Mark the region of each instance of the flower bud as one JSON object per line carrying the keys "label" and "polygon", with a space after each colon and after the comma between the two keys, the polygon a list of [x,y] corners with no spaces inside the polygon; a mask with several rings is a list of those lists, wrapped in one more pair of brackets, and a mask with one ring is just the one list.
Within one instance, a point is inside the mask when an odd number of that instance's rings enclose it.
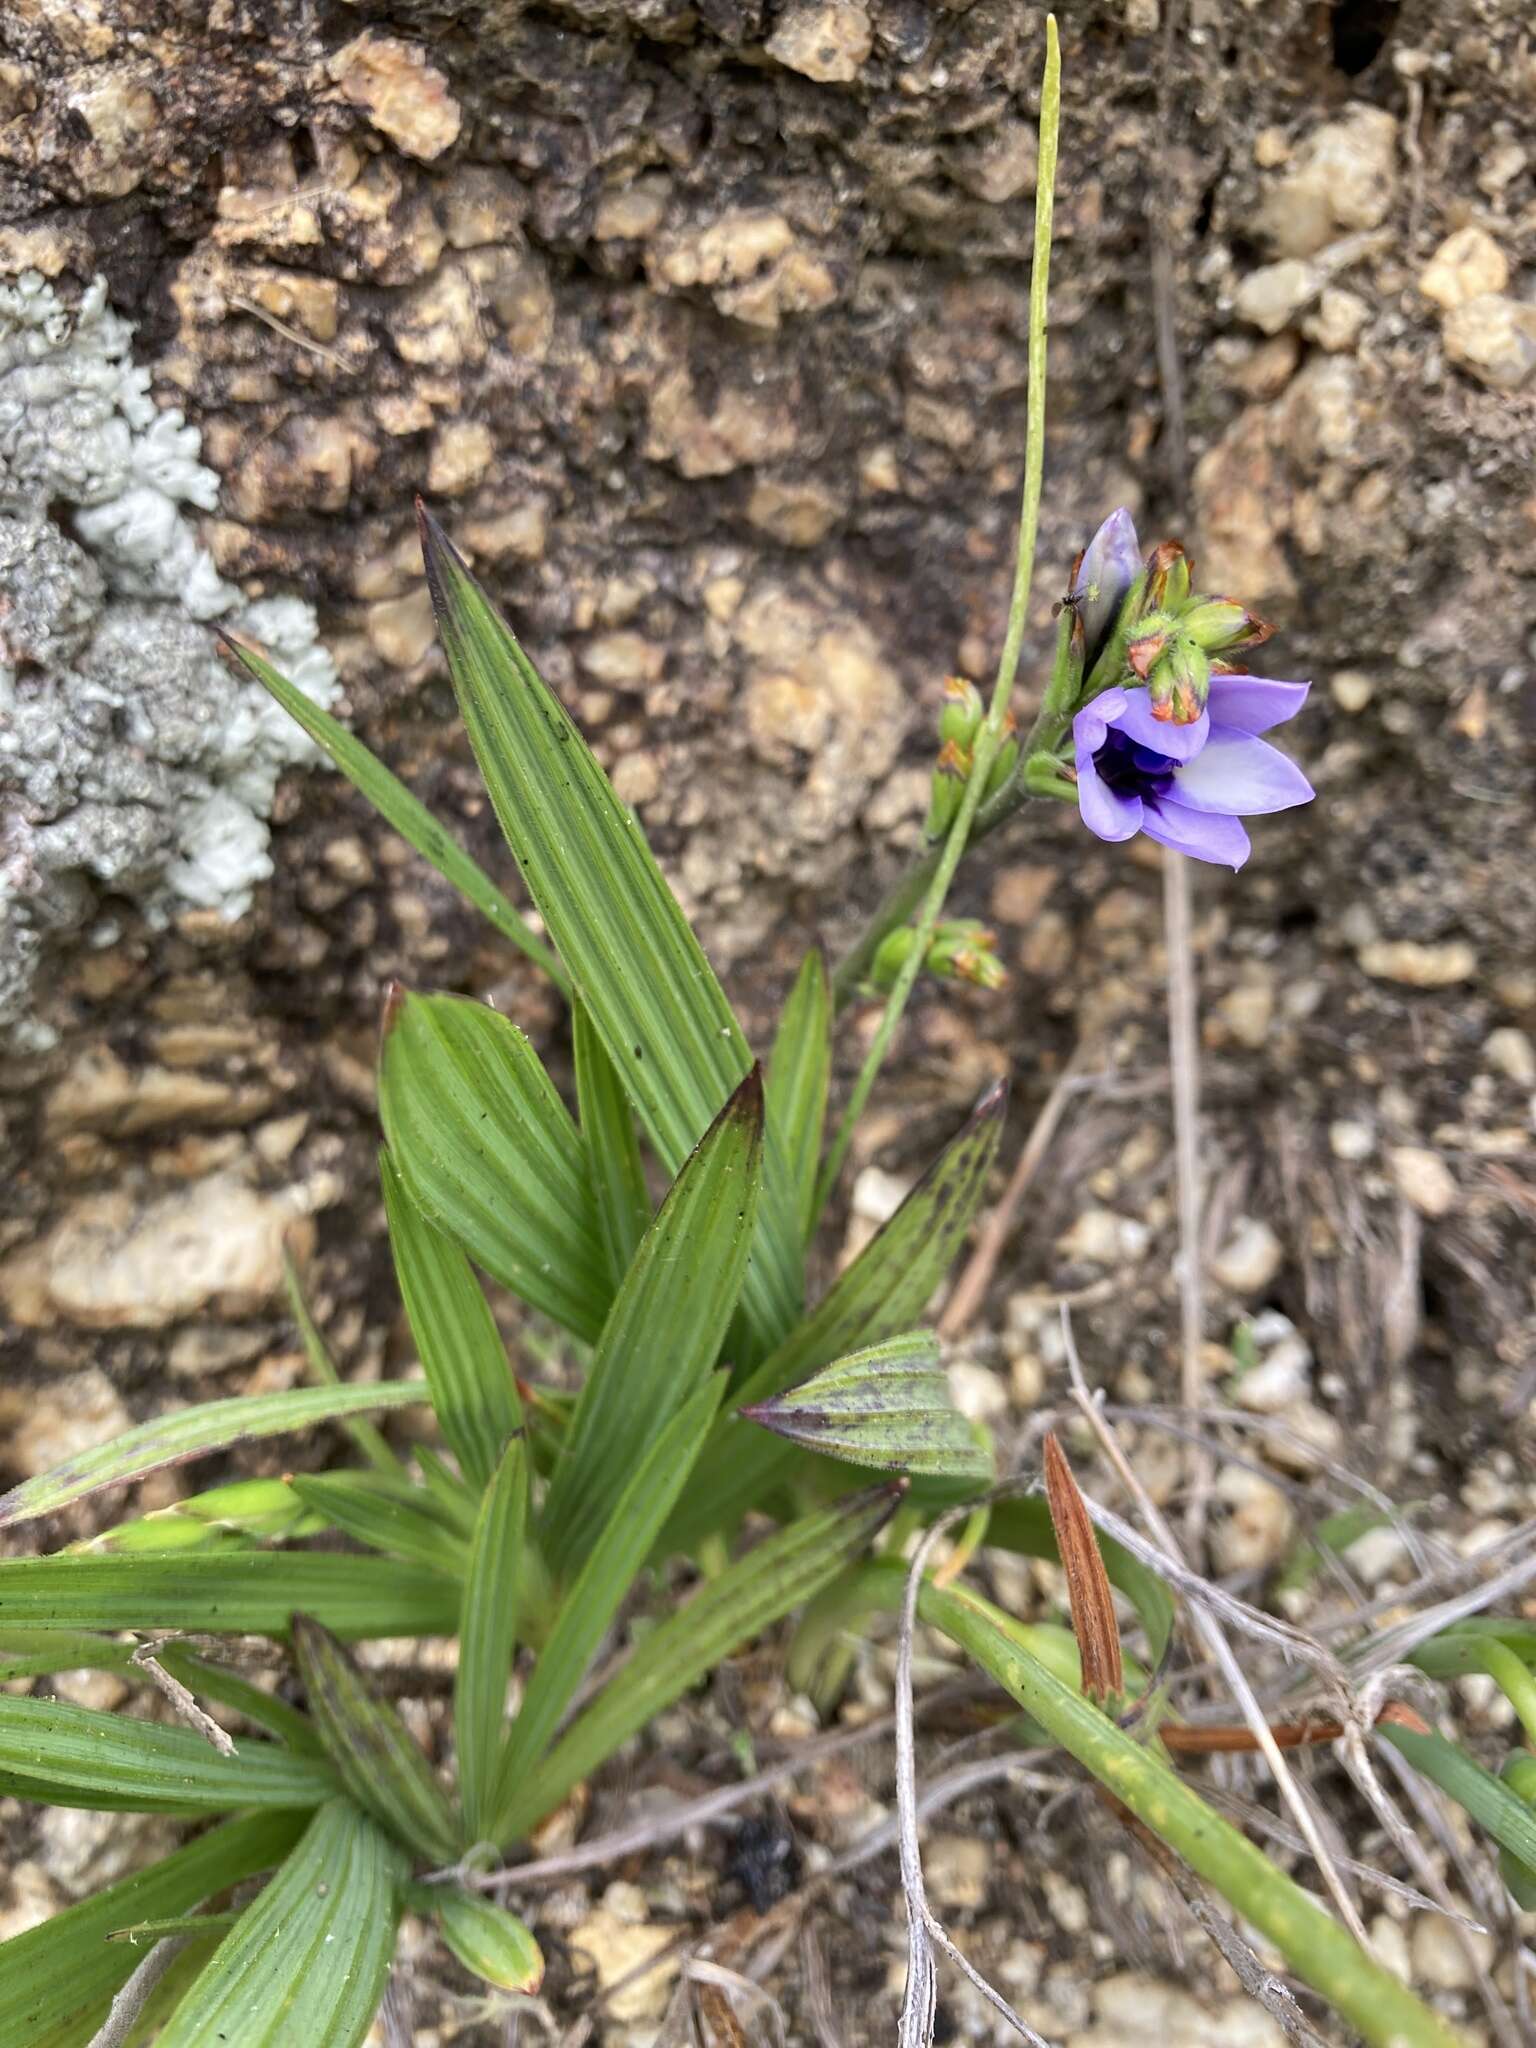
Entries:
{"label": "flower bud", "polygon": [[1207,701],[1211,671],[1209,659],[1203,650],[1191,643],[1180,633],[1172,636],[1166,651],[1151,669],[1149,684],[1154,718],[1179,724],[1191,724],[1199,718]]}
{"label": "flower bud", "polygon": [[927,839],[937,840],[946,834],[959,808],[972,765],[972,755],[954,739],[946,739],[941,748],[931,779],[929,808],[924,828]]}
{"label": "flower bud", "polygon": [[962,980],[978,986],[995,989],[1004,985],[1006,973],[995,955],[996,935],[975,919],[956,919],[940,925],[925,960],[925,968],[939,978]]}
{"label": "flower bud", "polygon": [[941,742],[953,742],[967,751],[972,748],[985,714],[985,705],[975,685],[963,677],[949,675],[944,682],[944,703],[939,716],[938,727]]}
{"label": "flower bud", "polygon": [[911,925],[894,928],[881,942],[870,967],[869,978],[871,985],[878,991],[887,992],[894,984],[910,956],[917,937],[916,931]]}
{"label": "flower bud", "polygon": [[1192,564],[1181,543],[1177,541],[1164,541],[1155,547],[1148,559],[1144,602],[1147,610],[1178,609],[1188,600],[1192,585]]}
{"label": "flower bud", "polygon": [[1186,609],[1179,618],[1179,631],[1196,646],[1208,653],[1215,653],[1234,648],[1254,646],[1269,638],[1274,630],[1272,626],[1248,612],[1233,600],[1222,598],[1202,598]]}
{"label": "flower bud", "polygon": [[983,794],[983,802],[988,801],[1011,782],[1017,770],[1019,758],[1019,745],[1017,739],[1011,736],[1003,743],[988,775]]}

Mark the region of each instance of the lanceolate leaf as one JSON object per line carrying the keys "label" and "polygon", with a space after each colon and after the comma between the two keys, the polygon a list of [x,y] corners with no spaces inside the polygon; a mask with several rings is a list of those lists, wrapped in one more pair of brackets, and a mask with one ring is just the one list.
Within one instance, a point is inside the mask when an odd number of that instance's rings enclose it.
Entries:
{"label": "lanceolate leaf", "polygon": [[440,1573],[382,1558],[330,1554],[254,1552],[160,1558],[72,1555],[0,1561],[0,1613],[16,1627],[286,1635],[294,1612],[307,1611],[341,1637],[450,1634],[458,1622],[458,1582]]}
{"label": "lanceolate leaf", "polygon": [[130,1945],[107,1940],[113,1930],[145,1920],[189,1911],[206,1898],[279,1862],[298,1838],[305,1822],[302,1814],[270,1812],[222,1824],[157,1863],[63,1911],[0,1945],[0,2048],[33,2048],[56,2026],[116,1991],[143,1958]]}
{"label": "lanceolate leaf", "polygon": [[791,1442],[850,1463],[883,1469],[985,1480],[991,1476],[992,1462],[969,1422],[955,1408],[942,1365],[938,1340],[930,1331],[917,1330],[850,1354],[788,1391],[741,1413]]}
{"label": "lanceolate leaf", "polygon": [[[445,651],[469,736],[509,846],[553,940],[664,1165],[674,1175],[751,1064],[746,1042],[701,948],[663,878],[634,817],[619,801],[583,738],[423,507],[423,543],[429,583]],[[759,1343],[765,1350],[782,1337],[800,1308],[803,1274],[794,1198],[776,1143],[769,1148],[766,1190],[745,1302]]]}
{"label": "lanceolate leaf", "polygon": [[504,1836],[525,1832],[628,1739],[738,1647],[808,1599],[863,1550],[894,1509],[902,1492],[899,1484],[843,1500],[768,1537],[647,1634],[628,1661],[529,1778],[513,1788],[513,1801],[503,1816]]}
{"label": "lanceolate leaf", "polygon": [[379,1104],[391,1158],[414,1205],[494,1278],[585,1340],[597,1337],[611,1296],[606,1257],[581,1136],[526,1038],[510,1020],[480,1003],[449,996],[418,996],[395,990],[386,1011],[380,1066]]}
{"label": "lanceolate leaf", "polygon": [[0,1525],[24,1521],[56,1510],[109,1485],[138,1479],[163,1467],[254,1438],[286,1433],[336,1418],[422,1402],[426,1389],[416,1385],[391,1382],[369,1386],[299,1388],[282,1393],[234,1398],[180,1410],[128,1430],[108,1442],[75,1455],[48,1472],[22,1483],[0,1498]]}
{"label": "lanceolate leaf", "polygon": [[242,1808],[289,1808],[316,1805],[335,1789],[335,1777],[327,1766],[274,1743],[242,1739],[237,1756],[222,1756],[194,1731],[145,1722],[56,1701],[0,1694],[0,1789],[26,1800],[106,1810],[199,1814]]}
{"label": "lanceolate leaf", "polygon": [[310,1706],[326,1748],[352,1798],[394,1837],[433,1862],[450,1861],[457,1845],[450,1806],[432,1768],[392,1705],[377,1693],[339,1641],[311,1618],[294,1616],[293,1639]]}
{"label": "lanceolate leaf", "polygon": [[381,1173],[392,1252],[401,1293],[440,1426],[466,1477],[477,1490],[485,1486],[507,1440],[521,1425],[521,1408],[503,1343],[471,1265],[459,1246],[432,1225],[411,1200],[387,1151],[381,1153]]}
{"label": "lanceolate leaf", "polygon": [[[133,1661],[133,1645],[110,1637],[60,1629],[11,1629],[0,1631],[0,1681],[82,1669],[114,1671],[131,1683],[147,1687],[155,1682],[150,1672]],[[197,1658],[178,1643],[162,1644],[155,1660],[200,1700],[209,1699],[234,1709],[278,1737],[288,1747],[311,1755],[320,1751],[311,1725],[292,1706],[248,1680],[221,1666]]]}
{"label": "lanceolate leaf", "polygon": [[336,1798],[317,1812],[299,1844],[222,1941],[178,2006],[156,2048],[294,2048],[301,2043],[326,2048],[356,2048],[367,2033],[381,1999],[394,1947],[406,1858],[374,1823],[347,1800]]}
{"label": "lanceolate leaf", "polygon": [[528,1994],[538,1991],[544,1975],[544,1958],[529,1928],[515,1915],[478,1894],[453,1885],[431,1886],[431,1898],[445,1942],[459,1961],[473,1973],[500,1989]]}
{"label": "lanceolate leaf", "polygon": [[519,1575],[527,1516],[528,1488],[526,1458],[521,1440],[510,1443],[484,1497],[472,1544],[464,1591],[454,1709],[462,1831],[466,1848],[489,1837],[493,1821],[496,1771],[505,1730],[506,1700],[515,1640]]}
{"label": "lanceolate leaf", "polygon": [[[751,1404],[767,1400],[842,1356],[912,1328],[950,1267],[983,1197],[1001,1129],[1007,1091],[998,1083],[985,1092],[965,1125],[887,1223],[837,1279],[814,1310],[777,1351],[746,1377],[735,1397]],[[703,1535],[735,1524],[746,1509],[765,1497],[793,1465],[796,1452],[732,1418],[720,1424],[695,1479],[665,1535],[669,1550],[690,1550]]]}
{"label": "lanceolate leaf", "polygon": [[814,947],[806,956],[780,1019],[767,1072],[767,1108],[769,1124],[788,1167],[802,1239],[809,1235],[814,1222],[814,1193],[822,1142],[831,1067],[831,998],[823,955]]}
{"label": "lanceolate leaf", "polygon": [[656,1439],[624,1488],[616,1493],[607,1521],[573,1582],[560,1598],[557,1617],[535,1666],[503,1750],[498,1771],[493,1839],[504,1845],[510,1838],[505,1814],[512,1801],[522,1810],[521,1786],[540,1759],[672,1507],[705,1440],[723,1388],[718,1375],[700,1386]]}
{"label": "lanceolate leaf", "polygon": [[269,664],[251,646],[231,637],[226,643],[243,664],[324,751],[382,817],[509,940],[546,971],[563,991],[568,986],[558,961],[502,891],[409,790],[354,735]]}
{"label": "lanceolate leaf", "polygon": [[1071,1620],[1079,1651],[1082,1690],[1089,1699],[1102,1703],[1117,1699],[1124,1689],[1124,1663],[1110,1584],[1096,1539],[1096,1532],[1068,1461],[1054,1432],[1047,1432],[1043,1448],[1047,1503],[1059,1556],[1066,1575]]}
{"label": "lanceolate leaf", "polygon": [[685,1163],[634,1257],[592,1358],[545,1508],[542,1531],[550,1561],[558,1572],[590,1549],[628,1474],[681,1404],[700,1386],[714,1364],[741,1290],[758,1207],[763,1143],[763,1098],[759,1070],[753,1068]]}
{"label": "lanceolate leaf", "polygon": [[458,1577],[466,1562],[466,1542],[447,1525],[427,1489],[373,1472],[341,1472],[332,1474],[296,1476],[292,1483],[299,1498],[325,1523],[373,1548]]}
{"label": "lanceolate leaf", "polygon": [[573,1048],[580,1123],[614,1288],[621,1284],[652,1214],[633,1110],[617,1071],[584,1005],[573,1007]]}

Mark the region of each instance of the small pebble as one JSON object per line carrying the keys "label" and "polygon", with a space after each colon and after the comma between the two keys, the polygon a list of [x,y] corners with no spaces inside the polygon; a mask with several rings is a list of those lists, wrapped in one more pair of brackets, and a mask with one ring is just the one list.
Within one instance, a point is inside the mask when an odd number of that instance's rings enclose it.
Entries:
{"label": "small pebble", "polygon": [[1357,715],[1365,710],[1374,696],[1375,686],[1373,679],[1361,671],[1343,670],[1333,676],[1330,687],[1333,698],[1340,709],[1350,715]]}
{"label": "small pebble", "polygon": [[1458,1184],[1438,1152],[1415,1146],[1401,1146],[1393,1149],[1388,1158],[1394,1183],[1402,1197],[1420,1214],[1431,1219],[1445,1215],[1455,1205]]}
{"label": "small pebble", "polygon": [[1241,1217],[1231,1235],[1212,1260],[1211,1273],[1220,1285],[1240,1296],[1259,1293],[1274,1280],[1283,1263],[1284,1249],[1273,1228],[1261,1219]]}
{"label": "small pebble", "polygon": [[1374,1150],[1375,1138],[1371,1128],[1362,1122],[1340,1118],[1329,1125],[1330,1148],[1336,1158],[1345,1162],[1357,1163],[1369,1157]]}
{"label": "small pebble", "polygon": [[1528,1033],[1518,1028],[1505,1026],[1494,1030],[1486,1040],[1483,1049],[1485,1058],[1494,1070],[1523,1087],[1536,1087],[1536,1047]]}

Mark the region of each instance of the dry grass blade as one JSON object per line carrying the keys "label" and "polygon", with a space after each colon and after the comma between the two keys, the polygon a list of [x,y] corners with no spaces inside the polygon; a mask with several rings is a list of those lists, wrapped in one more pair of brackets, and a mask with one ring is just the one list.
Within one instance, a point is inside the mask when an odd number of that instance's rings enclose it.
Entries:
{"label": "dry grass blade", "polygon": [[1123,1656],[1111,1589],[1090,1518],[1067,1459],[1054,1432],[1044,1437],[1043,1460],[1047,1503],[1060,1557],[1066,1575],[1072,1624],[1078,1644],[1083,1693],[1100,1704],[1124,1691]]}
{"label": "dry grass blade", "polygon": [[900,1620],[895,1693],[896,1784],[901,1872],[908,1920],[908,1974],[898,2032],[898,2048],[932,2048],[938,1995],[932,1949],[939,1947],[1023,2040],[1038,2048],[1050,2048],[956,1947],[928,1905],[922,1871],[918,1834],[912,1678],[913,1645],[918,1594],[929,1557],[938,1538],[968,1515],[969,1507],[959,1507],[938,1518],[925,1533],[910,1563]]}
{"label": "dry grass blade", "polygon": [[819,2048],[843,2048],[833,2008],[824,1953],[813,1925],[807,1920],[801,1929],[801,1953],[806,2013]]}
{"label": "dry grass blade", "polygon": [[132,1652],[130,1662],[145,1671],[179,1716],[200,1733],[221,1756],[237,1755],[236,1745],[228,1733],[201,1708],[190,1691],[165,1669],[152,1652],[163,1645],[162,1639],[157,1643],[141,1645]]}

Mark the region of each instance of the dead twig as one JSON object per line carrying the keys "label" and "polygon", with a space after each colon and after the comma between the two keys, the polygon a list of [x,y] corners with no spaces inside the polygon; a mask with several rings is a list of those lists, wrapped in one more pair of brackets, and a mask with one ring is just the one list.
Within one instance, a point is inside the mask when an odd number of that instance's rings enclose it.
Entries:
{"label": "dead twig", "polygon": [[160,1637],[153,1642],[139,1645],[131,1653],[130,1662],[149,1676],[179,1716],[203,1736],[221,1756],[233,1756],[238,1753],[234,1740],[197,1702],[191,1691],[164,1668],[154,1653],[175,1637]]}
{"label": "dead twig", "polygon": [[153,1991],[192,1936],[178,1933],[157,1941],[113,1997],[107,2017],[88,2042],[88,2048],[123,2048],[134,2032]]}

